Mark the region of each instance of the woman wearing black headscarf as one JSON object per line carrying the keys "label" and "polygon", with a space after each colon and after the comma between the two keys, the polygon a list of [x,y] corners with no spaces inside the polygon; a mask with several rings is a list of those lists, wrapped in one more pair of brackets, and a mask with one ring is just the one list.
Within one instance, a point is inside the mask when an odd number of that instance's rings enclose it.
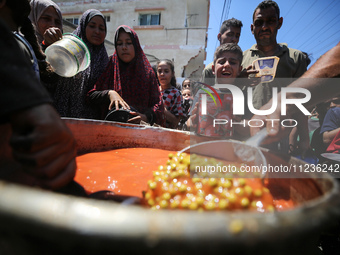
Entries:
{"label": "woman wearing black headscarf", "polygon": [[57,110],[62,117],[82,118],[93,119],[100,119],[100,114],[97,108],[92,107],[86,100],[86,95],[93,87],[98,78],[104,70],[108,62],[108,57],[104,42],[106,36],[107,30],[105,18],[100,11],[93,9],[89,9],[81,16],[80,24],[73,33],[83,40],[90,52],[91,58],[90,66],[85,70],[70,78],[60,78],[53,94],[54,103]]}

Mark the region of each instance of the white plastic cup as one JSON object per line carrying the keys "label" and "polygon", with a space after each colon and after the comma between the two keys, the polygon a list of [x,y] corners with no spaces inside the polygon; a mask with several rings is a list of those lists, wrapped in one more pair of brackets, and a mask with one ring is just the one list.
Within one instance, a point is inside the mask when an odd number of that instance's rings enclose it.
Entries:
{"label": "white plastic cup", "polygon": [[90,53],[85,43],[77,36],[73,34],[69,33],[64,33],[62,39],[58,41],[47,47],[45,52],[47,61],[50,63],[54,70],[57,74],[63,77],[71,77],[84,70],[90,65]]}

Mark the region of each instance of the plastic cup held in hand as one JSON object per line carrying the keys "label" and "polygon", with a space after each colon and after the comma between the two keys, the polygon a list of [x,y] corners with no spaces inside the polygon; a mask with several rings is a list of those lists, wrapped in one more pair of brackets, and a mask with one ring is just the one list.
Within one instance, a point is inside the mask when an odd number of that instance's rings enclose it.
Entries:
{"label": "plastic cup held in hand", "polygon": [[64,33],[62,39],[54,43],[48,47],[45,52],[47,61],[50,63],[54,70],[57,74],[63,77],[71,77],[84,70],[90,65],[90,53],[85,43],[77,36],[73,34],[69,33]]}

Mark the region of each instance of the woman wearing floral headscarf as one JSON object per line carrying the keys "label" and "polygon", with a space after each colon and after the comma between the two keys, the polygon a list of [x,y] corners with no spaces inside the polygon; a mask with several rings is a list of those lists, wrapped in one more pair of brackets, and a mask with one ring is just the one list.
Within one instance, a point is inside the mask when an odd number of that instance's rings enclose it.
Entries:
{"label": "woman wearing floral headscarf", "polygon": [[91,106],[87,101],[86,95],[93,87],[95,83],[105,69],[108,62],[108,57],[104,42],[106,36],[107,30],[105,18],[101,12],[94,9],[89,9],[81,16],[80,24],[73,33],[83,40],[90,52],[91,58],[90,66],[86,69],[73,77],[67,78],[61,77],[58,82],[52,93],[55,106],[60,115],[64,117],[95,119],[100,119],[100,113],[98,109]]}
{"label": "woman wearing floral headscarf", "polygon": [[92,102],[103,105],[104,107],[101,117],[105,117],[109,110],[122,108],[127,109],[137,109],[129,113],[135,116],[127,121],[131,123],[140,123],[141,120],[151,124],[156,123],[163,126],[165,125],[164,108],[156,76],[140,45],[138,37],[134,30],[127,26],[123,25],[117,28],[115,35],[115,52],[110,58],[109,63],[102,75],[96,83],[94,89],[89,92],[89,97]]}
{"label": "woman wearing floral headscarf", "polygon": [[63,29],[62,28],[62,15],[59,6],[50,0],[31,0],[30,4],[31,6],[31,12],[29,17],[36,30],[36,34],[38,41],[42,47],[44,49],[53,43],[57,41],[62,38]]}

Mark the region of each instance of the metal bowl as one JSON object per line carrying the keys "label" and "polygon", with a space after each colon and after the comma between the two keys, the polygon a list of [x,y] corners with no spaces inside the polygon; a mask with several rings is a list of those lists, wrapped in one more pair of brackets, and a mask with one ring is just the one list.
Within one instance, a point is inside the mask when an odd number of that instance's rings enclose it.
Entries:
{"label": "metal bowl", "polygon": [[[310,174],[304,178],[271,178],[269,188],[275,196],[286,195],[300,204],[292,210],[272,213],[240,212],[218,212],[172,211],[168,210],[156,211],[133,205],[128,206],[106,201],[97,201],[92,199],[78,198],[0,181],[0,232],[2,242],[5,246],[0,246],[0,254],[9,250],[8,254],[70,254],[76,252],[87,254],[100,254],[109,252],[116,254],[267,254],[317,254],[317,241],[322,231],[336,222],[339,217],[340,200],[339,183],[326,173],[316,175]],[[150,147],[180,150],[188,146],[192,142],[202,142],[203,137],[190,137],[190,133],[159,128],[108,122],[70,119],[65,119],[77,140],[80,154],[88,152],[128,147]],[[306,163],[295,158],[274,154],[267,150],[262,150],[269,164],[299,165]]]}

